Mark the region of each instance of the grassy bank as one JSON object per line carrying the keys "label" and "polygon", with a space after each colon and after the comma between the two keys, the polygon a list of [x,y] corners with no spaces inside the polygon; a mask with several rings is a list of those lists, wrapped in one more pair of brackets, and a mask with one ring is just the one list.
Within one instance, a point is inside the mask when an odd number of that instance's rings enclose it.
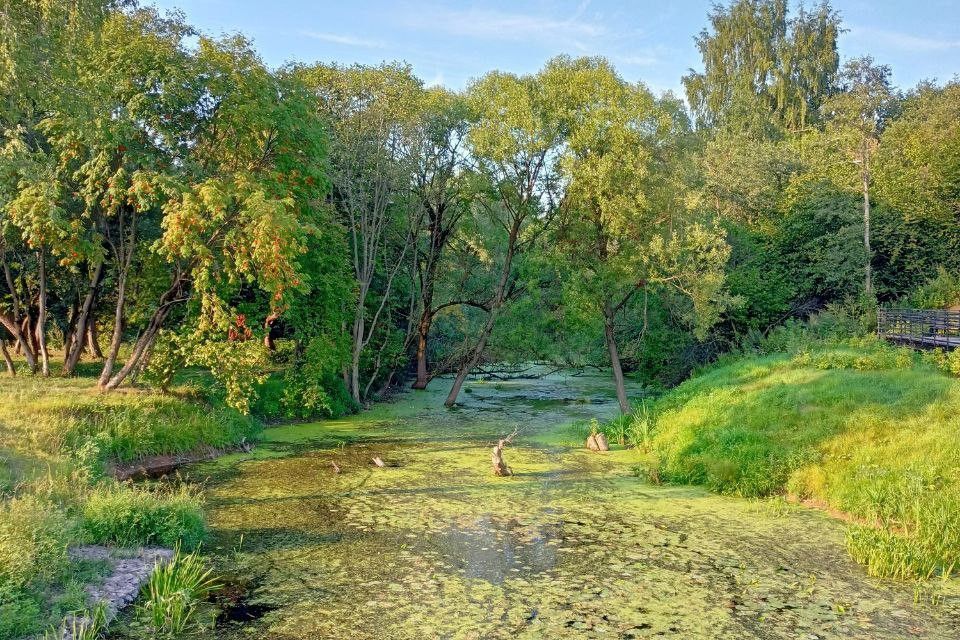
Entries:
{"label": "grassy bank", "polygon": [[940,370],[932,358],[882,344],[868,338],[841,342],[813,342],[787,353],[731,358],[692,378],[637,414],[626,426],[632,437],[651,453],[646,472],[659,481],[700,484],[722,493],[751,497],[785,493],[839,512],[852,521],[847,538],[849,552],[875,576],[926,577],[950,572],[960,565],[960,383]]}
{"label": "grassy bank", "polygon": [[189,489],[140,486],[115,481],[104,473],[109,463],[129,462],[146,455],[179,453],[203,446],[223,447],[254,437],[259,429],[257,421],[205,400],[201,393],[184,386],[167,395],[132,388],[106,395],[97,392],[94,377],[54,378],[24,377],[0,379],[0,639],[37,633],[84,604],[83,584],[107,569],[94,563],[73,561],[67,555],[68,546],[83,543],[101,543],[128,546],[144,544],[196,544],[205,535],[201,496]]}

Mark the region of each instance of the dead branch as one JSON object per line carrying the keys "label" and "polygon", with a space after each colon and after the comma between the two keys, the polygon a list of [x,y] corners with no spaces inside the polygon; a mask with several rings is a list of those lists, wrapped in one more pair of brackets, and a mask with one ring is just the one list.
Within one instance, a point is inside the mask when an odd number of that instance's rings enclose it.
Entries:
{"label": "dead branch", "polygon": [[515,427],[512,433],[505,437],[498,440],[497,444],[493,447],[491,456],[492,462],[493,472],[495,476],[503,477],[512,475],[512,471],[503,459],[503,449],[519,434],[519,427]]}

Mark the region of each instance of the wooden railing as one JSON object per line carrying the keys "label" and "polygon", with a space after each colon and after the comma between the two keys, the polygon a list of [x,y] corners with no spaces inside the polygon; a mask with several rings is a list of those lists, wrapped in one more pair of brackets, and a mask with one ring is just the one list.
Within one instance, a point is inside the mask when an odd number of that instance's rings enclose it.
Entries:
{"label": "wooden railing", "polygon": [[904,309],[882,309],[878,310],[878,337],[920,348],[944,348],[949,349],[960,347],[960,311]]}

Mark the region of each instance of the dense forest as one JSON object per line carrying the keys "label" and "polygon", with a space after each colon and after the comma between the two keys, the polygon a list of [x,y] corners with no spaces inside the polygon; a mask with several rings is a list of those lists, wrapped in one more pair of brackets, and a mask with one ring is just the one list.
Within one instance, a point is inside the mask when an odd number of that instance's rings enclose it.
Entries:
{"label": "dense forest", "polygon": [[[621,636],[768,637],[956,637],[960,602],[960,465],[956,416],[960,408],[960,351],[918,353],[872,337],[884,307],[960,309],[960,77],[898,88],[882,60],[840,57],[841,16],[826,1],[808,8],[783,0],[734,0],[712,8],[694,41],[703,61],[682,78],[683,96],[627,81],[607,58],[558,55],[527,75],[492,70],[459,91],[426,84],[406,62],[358,65],[293,62],[272,69],[243,34],[215,37],[193,28],[184,15],[130,0],[0,0],[0,348],[8,375],[0,379],[0,638],[34,637],[48,627],[59,637],[98,638],[116,613],[115,638],[241,636],[261,629],[290,637],[449,637],[572,637],[620,623]],[[89,590],[116,560],[137,557],[145,579],[107,613],[90,609]],[[212,458],[229,460],[194,482],[166,474]],[[481,577],[498,610],[467,597],[475,583]],[[913,587],[879,587],[866,576],[912,581]],[[813,517],[807,506],[841,516],[844,525]],[[207,563],[241,578],[219,585]],[[161,547],[146,562],[140,545]],[[140,593],[136,613],[120,612]]]}
{"label": "dense forest", "polygon": [[11,375],[15,351],[33,374],[50,375],[53,349],[69,376],[83,358],[103,358],[99,386],[108,391],[134,380],[163,387],[183,367],[209,367],[233,405],[245,410],[258,402],[280,416],[336,415],[408,381],[421,390],[438,374],[455,373],[451,405],[466,374],[496,363],[543,361],[576,367],[611,365],[625,411],[624,370],[652,384],[675,385],[694,367],[783,323],[838,303],[866,308],[899,298],[938,273],[957,270],[960,85],[929,82],[903,91],[891,85],[889,68],[869,58],[839,60],[840,17],[826,4],[790,13],[786,1],[743,1],[715,9],[697,40],[704,67],[683,77],[686,96],[655,95],[642,84],[625,82],[606,59],[557,57],[527,77],[493,70],[460,93],[424,85],[403,62],[373,67],[295,64],[269,70],[242,35],[214,39],[191,28],[181,15],[99,1],[12,4],[4,11],[1,205],[3,280],[1,347]]}

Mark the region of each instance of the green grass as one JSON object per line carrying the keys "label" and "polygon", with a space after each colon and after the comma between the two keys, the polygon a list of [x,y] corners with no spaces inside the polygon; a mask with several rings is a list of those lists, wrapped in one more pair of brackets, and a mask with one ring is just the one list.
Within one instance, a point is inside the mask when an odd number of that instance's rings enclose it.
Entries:
{"label": "green grass", "polygon": [[858,523],[849,530],[848,549],[873,575],[912,578],[952,572],[960,556],[960,381],[941,373],[926,357],[864,339],[833,345],[815,343],[799,353],[730,358],[668,393],[657,404],[648,473],[662,481],[703,485],[722,493],[751,497],[786,493],[845,513]]}
{"label": "green grass", "polygon": [[223,406],[202,392],[203,385],[189,380],[169,395],[142,389],[124,389],[105,395],[95,389],[94,367],[73,378],[22,376],[0,379],[0,640],[36,634],[58,622],[66,610],[75,610],[82,597],[83,564],[69,560],[66,551],[70,545],[93,542],[127,546],[150,544],[195,546],[203,537],[205,530],[201,495],[184,489],[153,488],[118,482],[103,474],[109,463],[129,462],[148,455],[180,453],[207,446],[222,447],[258,437],[260,423]]}
{"label": "green grass", "polygon": [[205,533],[205,525],[200,497],[185,487],[169,490],[162,489],[153,490],[124,485],[106,485],[91,493],[82,507],[81,525],[85,538],[91,542],[110,544],[126,547],[148,544],[171,547],[179,543],[192,548],[201,542]]}

